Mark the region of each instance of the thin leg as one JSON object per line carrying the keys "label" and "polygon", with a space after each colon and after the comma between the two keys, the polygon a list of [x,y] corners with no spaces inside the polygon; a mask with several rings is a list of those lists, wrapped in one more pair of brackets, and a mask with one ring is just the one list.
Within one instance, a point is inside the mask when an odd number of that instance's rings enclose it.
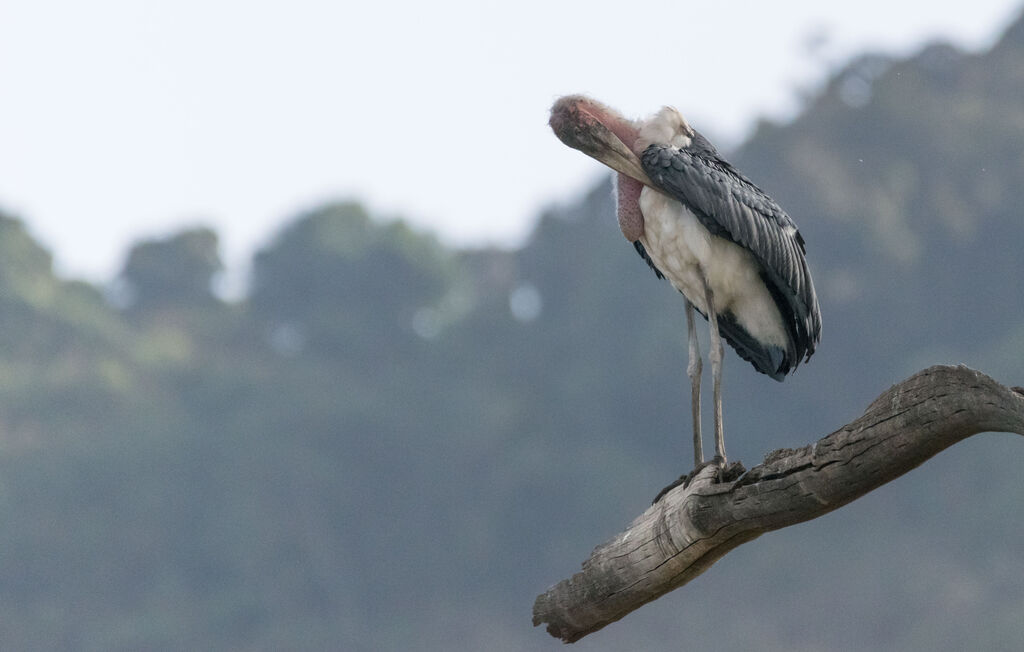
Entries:
{"label": "thin leg", "polygon": [[726,459],[722,421],[721,387],[722,362],[724,351],[718,325],[713,293],[705,278],[704,282],[707,308],[707,313],[710,329],[710,344],[709,359],[712,367],[715,441],[716,458],[720,458],[720,462],[724,466]]}
{"label": "thin leg", "polygon": [[687,373],[691,382],[691,392],[694,450],[695,469],[703,463],[702,436],[700,406],[702,363],[697,337],[692,304],[687,300],[685,304],[685,309],[688,332],[688,360]]}

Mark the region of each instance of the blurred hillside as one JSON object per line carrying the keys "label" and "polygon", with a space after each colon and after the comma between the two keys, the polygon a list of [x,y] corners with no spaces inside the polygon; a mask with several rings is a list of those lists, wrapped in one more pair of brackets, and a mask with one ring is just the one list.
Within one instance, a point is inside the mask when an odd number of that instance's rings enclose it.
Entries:
{"label": "blurred hillside", "polygon": [[[518,250],[451,250],[400,222],[380,222],[355,203],[337,202],[294,217],[254,260],[251,292],[241,303],[222,302],[209,288],[221,266],[216,232],[198,228],[134,246],[112,291],[54,277],[49,256],[12,215],[0,218],[0,556],[0,649],[108,650],[145,649],[537,650],[563,647],[529,622],[533,596],[576,569],[591,547],[622,528],[666,483],[690,467],[685,329],[681,301],[638,258],[616,229],[608,183],[540,217],[530,241]],[[813,360],[783,384],[773,383],[727,353],[724,405],[731,456],[752,465],[773,448],[806,444],[852,419],[888,385],[931,363],[968,363],[1012,385],[1024,379],[1024,231],[1019,196],[1024,173],[1024,22],[1018,22],[988,53],[968,54],[937,44],[906,60],[865,55],[838,72],[791,125],[763,124],[732,159],[795,216],[806,239],[825,318],[823,341]],[[983,434],[843,510],[739,548],[697,581],[577,644],[586,650],[752,647],[768,650],[873,649],[1015,649],[1024,636],[1024,520],[1016,517],[1023,490],[1020,441]]]}

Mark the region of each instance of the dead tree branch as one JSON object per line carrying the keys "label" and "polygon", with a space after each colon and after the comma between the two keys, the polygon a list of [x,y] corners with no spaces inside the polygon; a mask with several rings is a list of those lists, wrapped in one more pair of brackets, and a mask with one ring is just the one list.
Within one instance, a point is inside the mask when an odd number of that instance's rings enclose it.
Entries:
{"label": "dead tree branch", "polygon": [[946,448],[976,433],[991,431],[1024,434],[1024,388],[1006,388],[985,375],[965,367],[935,366],[920,372],[882,393],[860,418],[804,448],[778,450],[768,454],[763,462],[732,482],[716,483],[714,467],[705,467],[685,486],[674,488],[635,520],[625,531],[596,548],[580,572],[554,586],[536,599],[533,610],[534,626],[546,623],[549,634],[571,643],[694,579],[732,549],[767,532],[812,519],[838,508],[913,469]]}

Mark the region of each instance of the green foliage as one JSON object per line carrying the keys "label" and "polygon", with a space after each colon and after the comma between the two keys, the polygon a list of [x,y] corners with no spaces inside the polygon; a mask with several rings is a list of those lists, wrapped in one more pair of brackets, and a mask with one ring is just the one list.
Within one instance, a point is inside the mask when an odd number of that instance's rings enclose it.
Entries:
{"label": "green foliage", "polygon": [[390,361],[386,351],[363,345],[370,338],[383,336],[406,352],[413,335],[413,321],[418,310],[438,304],[452,282],[455,270],[452,255],[444,251],[432,237],[416,233],[403,222],[375,224],[361,206],[352,202],[327,205],[300,216],[279,234],[275,241],[255,257],[249,306],[255,319],[263,323],[270,337],[301,341],[301,346],[315,354],[336,357],[353,356],[378,364]]}
{"label": "green foliage", "polygon": [[52,282],[51,278],[52,256],[36,243],[26,231],[23,223],[16,218],[0,213],[0,299],[9,300],[47,302],[52,299]]}
{"label": "green foliage", "polygon": [[121,276],[127,286],[128,302],[134,310],[143,311],[165,306],[176,307],[207,304],[215,301],[212,289],[213,276],[223,268],[219,255],[217,235],[208,228],[195,228],[165,239],[142,242],[134,246],[129,254]]}

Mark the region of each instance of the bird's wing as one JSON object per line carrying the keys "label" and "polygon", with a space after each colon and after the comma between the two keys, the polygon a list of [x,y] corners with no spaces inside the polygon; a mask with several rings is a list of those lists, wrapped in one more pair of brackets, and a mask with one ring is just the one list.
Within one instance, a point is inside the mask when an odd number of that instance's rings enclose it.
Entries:
{"label": "bird's wing", "polygon": [[728,239],[748,250],[763,269],[765,279],[786,321],[796,349],[796,362],[812,354],[820,337],[821,317],[814,286],[806,263],[804,242],[794,222],[776,202],[728,163],[711,152],[705,153],[651,144],[643,153],[641,159],[644,170],[661,191],[686,205],[712,234]]}

